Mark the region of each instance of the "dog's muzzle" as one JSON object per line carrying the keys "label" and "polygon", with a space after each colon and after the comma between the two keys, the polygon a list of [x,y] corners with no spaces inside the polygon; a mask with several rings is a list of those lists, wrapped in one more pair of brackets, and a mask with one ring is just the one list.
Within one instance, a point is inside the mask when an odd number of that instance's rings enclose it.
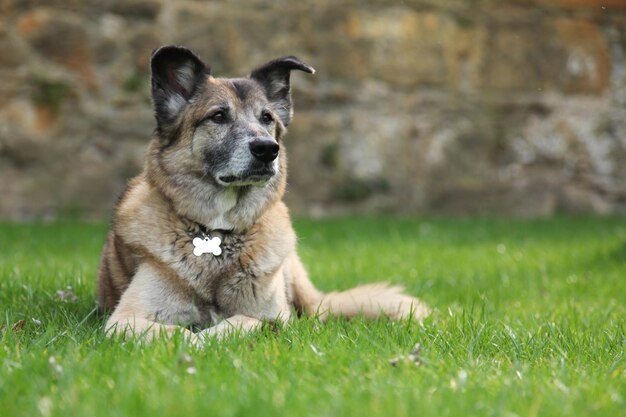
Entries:
{"label": "dog's muzzle", "polygon": [[246,161],[242,165],[232,164],[226,172],[218,173],[217,182],[224,186],[235,186],[254,185],[261,186],[267,183],[278,171],[277,162],[277,158],[279,154],[280,148],[279,144],[272,138],[268,137],[256,137],[247,143],[248,150],[242,147],[237,150],[244,155],[238,154],[238,158],[233,158],[237,161]]}

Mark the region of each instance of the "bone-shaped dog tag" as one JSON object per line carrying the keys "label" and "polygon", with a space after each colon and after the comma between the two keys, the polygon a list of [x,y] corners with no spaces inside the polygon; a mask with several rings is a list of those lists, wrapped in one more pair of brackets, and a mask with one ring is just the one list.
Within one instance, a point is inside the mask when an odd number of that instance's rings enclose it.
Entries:
{"label": "bone-shaped dog tag", "polygon": [[215,256],[219,256],[222,252],[220,245],[222,240],[218,237],[211,238],[207,237],[202,238],[197,237],[192,240],[194,247],[193,252],[195,256],[200,256],[205,253],[211,253]]}

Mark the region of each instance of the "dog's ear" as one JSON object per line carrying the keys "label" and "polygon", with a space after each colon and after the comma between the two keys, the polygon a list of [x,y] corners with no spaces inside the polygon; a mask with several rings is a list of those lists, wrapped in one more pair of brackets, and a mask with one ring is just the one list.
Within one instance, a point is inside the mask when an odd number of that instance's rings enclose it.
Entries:
{"label": "dog's ear", "polygon": [[250,74],[250,78],[258,82],[263,88],[267,97],[274,105],[275,109],[284,125],[287,126],[291,121],[293,114],[290,86],[290,74],[291,70],[298,70],[313,74],[315,73],[315,69],[304,63],[294,56],[288,56],[271,61],[256,69]]}
{"label": "dog's ear", "polygon": [[205,83],[210,73],[210,69],[192,52],[187,48],[176,46],[164,46],[153,51],[151,59],[151,81],[153,104],[158,125],[161,127],[174,121],[182,109],[187,105],[189,100]]}

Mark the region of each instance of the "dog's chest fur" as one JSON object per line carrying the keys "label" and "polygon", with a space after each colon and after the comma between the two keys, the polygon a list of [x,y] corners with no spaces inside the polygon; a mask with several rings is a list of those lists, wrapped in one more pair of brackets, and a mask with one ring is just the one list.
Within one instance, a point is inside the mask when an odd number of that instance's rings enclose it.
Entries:
{"label": "dog's chest fur", "polygon": [[[168,291],[177,293],[177,299],[187,300],[182,302],[178,313],[174,311],[172,318],[159,317],[163,321],[176,321],[175,316],[191,316],[190,321],[206,322],[210,317],[214,322],[217,316],[228,316],[234,314],[249,314],[253,316],[277,314],[289,297],[286,293],[282,267],[285,259],[295,248],[295,236],[291,228],[286,209],[280,202],[271,207],[260,221],[244,232],[207,231],[200,225],[179,216],[168,202],[146,183],[139,182],[125,197],[119,206],[114,232],[140,262],[150,262],[168,282]],[[222,253],[218,256],[208,253],[197,256],[193,253],[193,239],[205,235],[221,238]],[[168,306],[168,311],[177,310]]]}
{"label": "dog's chest fur", "polygon": [[257,295],[257,287],[263,284],[262,280],[268,275],[252,260],[244,263],[242,259],[247,252],[254,251],[255,242],[246,234],[214,231],[207,233],[212,237],[220,237],[222,252],[219,256],[208,253],[197,256],[193,254],[194,247],[191,241],[196,237],[204,237],[204,232],[193,226],[188,229],[184,229],[185,224],[180,224],[181,228],[173,233],[174,238],[170,243],[175,261],[166,265],[183,273],[178,274],[181,279],[193,289],[195,307],[199,309],[202,316],[206,316],[208,308],[213,319],[215,315],[222,316],[227,316],[232,314],[229,307],[234,301],[253,302]]}

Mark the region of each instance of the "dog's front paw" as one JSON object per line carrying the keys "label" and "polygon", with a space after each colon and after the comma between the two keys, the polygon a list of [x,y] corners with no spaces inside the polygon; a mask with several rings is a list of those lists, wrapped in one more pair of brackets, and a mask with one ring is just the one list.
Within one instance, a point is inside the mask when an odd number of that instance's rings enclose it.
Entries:
{"label": "dog's front paw", "polygon": [[224,320],[214,326],[203,330],[197,333],[196,334],[201,341],[205,342],[211,339],[215,339],[220,340],[234,333],[247,333],[257,329],[261,326],[261,321],[255,318],[240,315],[236,315]]}

